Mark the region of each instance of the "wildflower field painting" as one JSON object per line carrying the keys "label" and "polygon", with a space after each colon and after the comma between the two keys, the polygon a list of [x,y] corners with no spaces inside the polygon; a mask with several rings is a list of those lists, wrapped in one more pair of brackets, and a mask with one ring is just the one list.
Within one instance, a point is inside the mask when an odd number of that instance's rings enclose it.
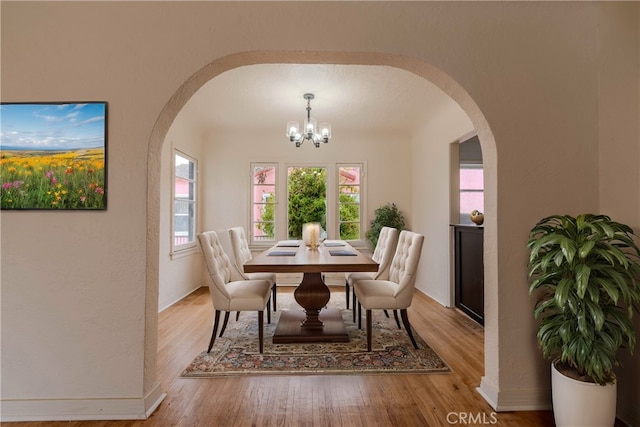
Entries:
{"label": "wildflower field painting", "polygon": [[106,102],[76,102],[72,103],[1,103],[0,108],[0,205],[3,210],[38,209],[79,210],[106,210],[107,195],[106,191],[107,177],[106,171],[107,107]]}

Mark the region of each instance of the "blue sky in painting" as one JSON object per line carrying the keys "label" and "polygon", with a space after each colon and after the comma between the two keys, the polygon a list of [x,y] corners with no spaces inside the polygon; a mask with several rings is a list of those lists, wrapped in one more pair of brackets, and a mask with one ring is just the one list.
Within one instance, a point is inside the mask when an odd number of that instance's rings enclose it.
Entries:
{"label": "blue sky in painting", "polygon": [[9,150],[70,150],[105,147],[105,127],[106,103],[68,103],[66,104],[1,104],[0,109],[0,149]]}

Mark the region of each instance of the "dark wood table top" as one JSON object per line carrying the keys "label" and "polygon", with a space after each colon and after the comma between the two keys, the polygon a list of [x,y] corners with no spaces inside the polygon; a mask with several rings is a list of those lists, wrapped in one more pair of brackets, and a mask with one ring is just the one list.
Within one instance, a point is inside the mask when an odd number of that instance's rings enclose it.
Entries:
{"label": "dark wood table top", "polygon": [[[246,273],[260,272],[293,273],[352,272],[376,272],[379,264],[346,243],[342,246],[327,246],[323,243],[315,250],[310,249],[301,242],[299,247],[274,246],[256,256],[243,265]],[[355,255],[337,255],[342,252]]]}

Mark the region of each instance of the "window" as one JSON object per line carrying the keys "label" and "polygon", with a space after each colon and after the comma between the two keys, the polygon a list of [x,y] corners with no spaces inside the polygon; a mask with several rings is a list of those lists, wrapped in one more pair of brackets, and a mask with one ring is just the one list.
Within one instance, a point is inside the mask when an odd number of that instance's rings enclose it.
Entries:
{"label": "window", "polygon": [[460,164],[460,175],[459,179],[460,185],[460,224],[471,224],[469,215],[471,211],[476,210],[484,212],[483,172],[482,165],[474,164]]}
{"label": "window", "polygon": [[277,166],[273,164],[253,164],[252,167],[252,231],[251,235],[254,242],[274,241],[276,233],[276,196]]}
{"label": "window", "polygon": [[327,230],[326,220],[327,208],[327,172],[326,168],[316,167],[288,167],[288,238],[293,239],[302,239],[302,227],[304,223],[313,222],[319,222],[323,230]]}
{"label": "window", "polygon": [[251,244],[271,243],[277,240],[302,238],[302,224],[309,222],[319,222],[327,239],[358,240],[362,239],[363,229],[364,193],[363,189],[364,163],[344,164],[328,164],[317,166],[288,165],[280,169],[277,163],[251,163]]}
{"label": "window", "polygon": [[476,210],[484,213],[484,194],[483,163],[481,146],[478,136],[476,135],[464,141],[459,144],[459,219],[461,224],[472,224],[469,216],[471,211]]}
{"label": "window", "polygon": [[357,240],[361,238],[361,166],[344,166],[338,165],[338,219],[339,239],[344,240]]}
{"label": "window", "polygon": [[173,253],[174,252],[196,247],[196,185],[197,165],[195,160],[176,150],[175,152],[174,177],[174,189],[172,244]]}

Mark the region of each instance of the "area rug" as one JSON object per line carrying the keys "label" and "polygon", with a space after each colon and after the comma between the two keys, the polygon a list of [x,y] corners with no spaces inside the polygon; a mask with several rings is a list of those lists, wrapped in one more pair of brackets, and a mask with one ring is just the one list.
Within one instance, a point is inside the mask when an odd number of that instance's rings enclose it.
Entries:
{"label": "area rug", "polygon": [[[180,375],[189,378],[206,378],[237,375],[346,374],[425,374],[450,372],[450,368],[413,329],[419,349],[414,349],[404,328],[399,330],[393,316],[387,318],[382,311],[374,311],[372,351],[367,353],[365,315],[363,311],[362,329],[358,329],[352,318],[352,311],[344,309],[344,292],[332,292],[329,307],[341,309],[350,340],[346,343],[272,344],[272,338],[282,309],[301,310],[291,294],[283,293],[278,295],[278,311],[272,314],[272,322],[268,325],[265,318],[264,351],[260,355],[258,347],[257,313],[244,311],[236,322],[233,312],[223,337],[218,337],[210,353],[202,352]],[[202,345],[206,350],[207,342]]]}

